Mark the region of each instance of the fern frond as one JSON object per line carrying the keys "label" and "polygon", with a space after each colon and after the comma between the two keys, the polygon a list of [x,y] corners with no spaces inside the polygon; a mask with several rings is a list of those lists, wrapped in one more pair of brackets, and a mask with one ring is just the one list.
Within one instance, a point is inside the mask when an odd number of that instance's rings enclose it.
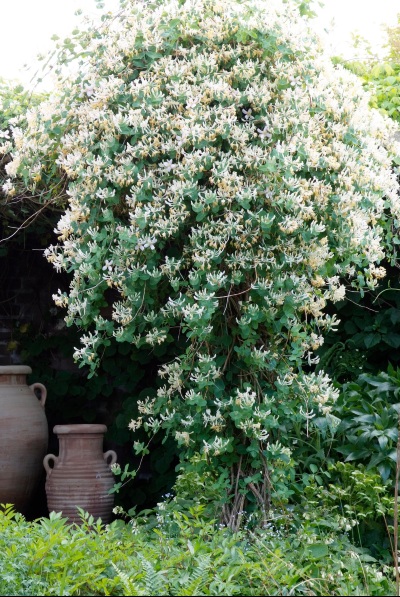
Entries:
{"label": "fern frond", "polygon": [[121,570],[111,561],[112,566],[116,570],[118,577],[123,585],[124,591],[123,595],[129,597],[129,596],[136,597],[148,595],[148,593],[141,591],[135,583],[133,578],[132,578],[126,573]]}
{"label": "fern frond", "polygon": [[188,584],[185,588],[180,590],[179,595],[184,597],[195,596],[199,596],[203,594],[202,591],[204,586],[209,583],[210,557],[208,556],[204,556],[198,558],[198,564],[191,573]]}
{"label": "fern frond", "polygon": [[144,570],[145,591],[144,595],[153,596],[165,596],[169,595],[168,588],[165,579],[163,570],[156,571],[151,563],[143,557],[139,557],[141,562]]}

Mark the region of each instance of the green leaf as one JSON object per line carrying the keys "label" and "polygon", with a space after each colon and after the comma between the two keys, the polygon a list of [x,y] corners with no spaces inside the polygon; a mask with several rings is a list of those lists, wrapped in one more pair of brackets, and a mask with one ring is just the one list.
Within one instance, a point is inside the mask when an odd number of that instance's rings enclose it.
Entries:
{"label": "green leaf", "polygon": [[377,438],[378,440],[379,445],[381,449],[382,450],[384,450],[386,448],[388,441],[388,437],[384,435],[382,435]]}
{"label": "green leaf", "polygon": [[381,335],[380,334],[370,333],[371,334],[367,334],[364,338],[364,343],[366,347],[367,348],[371,348],[376,345],[380,343],[381,339]]}
{"label": "green leaf", "polygon": [[348,320],[350,321],[346,321],[344,325],[344,330],[345,330],[347,334],[352,335],[358,332],[359,330],[358,326],[357,326],[353,320]]}
{"label": "green leaf", "polygon": [[329,549],[327,545],[323,543],[314,543],[316,544],[309,545],[307,546],[307,550],[310,554],[310,556],[314,559],[318,559],[325,558],[329,553]]}
{"label": "green leaf", "polygon": [[396,332],[390,332],[385,335],[383,335],[383,339],[385,343],[394,348],[399,348],[400,346],[400,334],[394,333]]}

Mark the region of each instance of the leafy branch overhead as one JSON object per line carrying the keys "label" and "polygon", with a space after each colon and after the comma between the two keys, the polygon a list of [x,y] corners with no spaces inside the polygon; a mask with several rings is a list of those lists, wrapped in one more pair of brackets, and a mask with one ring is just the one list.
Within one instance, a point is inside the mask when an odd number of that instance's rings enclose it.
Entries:
{"label": "leafy branch overhead", "polygon": [[46,177],[46,184],[37,187],[33,190],[27,184],[27,177],[23,176],[16,183],[11,185],[7,171],[12,158],[8,151],[3,152],[12,138],[12,128],[16,126],[26,128],[29,117],[29,111],[35,107],[46,98],[46,94],[26,90],[23,86],[0,79],[0,144],[4,148],[0,155],[0,209],[2,250],[5,250],[4,241],[15,237],[18,241],[18,233],[36,221],[38,231],[52,229],[66,204],[65,185],[65,179],[54,176],[54,169],[51,177]]}

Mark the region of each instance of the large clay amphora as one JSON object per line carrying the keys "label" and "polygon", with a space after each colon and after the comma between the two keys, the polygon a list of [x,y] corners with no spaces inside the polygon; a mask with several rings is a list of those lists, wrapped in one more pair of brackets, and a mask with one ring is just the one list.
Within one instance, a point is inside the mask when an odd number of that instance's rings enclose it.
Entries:
{"label": "large clay amphora", "polygon": [[[0,366],[0,503],[9,503],[14,504],[16,510],[25,513],[30,503],[32,495],[42,474],[42,462],[47,450],[48,440],[48,427],[44,409],[47,393],[46,389],[41,383],[35,383],[27,387],[26,376],[32,373],[31,367],[19,365],[11,366]],[[35,394],[37,388],[40,392],[40,401]]]}
{"label": "large clay amphora", "polygon": [[72,522],[81,523],[81,518],[77,506],[93,515],[95,519],[100,518],[105,524],[110,520],[114,501],[113,494],[108,493],[114,484],[114,477],[109,467],[117,461],[117,454],[111,449],[103,454],[103,436],[107,429],[106,425],[94,424],[73,424],[69,425],[55,425],[54,432],[59,438],[59,457],[49,454],[44,458],[43,463],[47,473],[46,488],[48,511],[60,512]]}

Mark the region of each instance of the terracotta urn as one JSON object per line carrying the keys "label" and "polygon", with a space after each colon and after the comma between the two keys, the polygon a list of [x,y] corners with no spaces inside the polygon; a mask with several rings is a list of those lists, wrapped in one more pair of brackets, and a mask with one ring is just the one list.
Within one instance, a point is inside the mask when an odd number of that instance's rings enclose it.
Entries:
{"label": "terracotta urn", "polygon": [[114,486],[114,479],[110,467],[117,459],[116,453],[112,450],[103,453],[103,436],[107,429],[106,425],[94,424],[73,424],[69,425],[55,425],[54,432],[59,438],[59,457],[49,453],[44,459],[43,463],[47,474],[46,487],[47,503],[49,511],[61,512],[70,522],[81,523],[78,507],[91,514],[96,519],[101,518],[105,524],[110,521],[114,500],[113,495],[108,492]]}
{"label": "terracotta urn", "polygon": [[[31,501],[32,495],[42,474],[42,460],[47,450],[48,440],[48,427],[44,409],[47,393],[45,386],[39,382],[28,386],[26,382],[26,376],[32,373],[31,367],[20,365],[0,366],[0,503],[9,503],[14,504],[16,510],[25,513]],[[35,389],[40,390],[40,401],[35,394]]]}

